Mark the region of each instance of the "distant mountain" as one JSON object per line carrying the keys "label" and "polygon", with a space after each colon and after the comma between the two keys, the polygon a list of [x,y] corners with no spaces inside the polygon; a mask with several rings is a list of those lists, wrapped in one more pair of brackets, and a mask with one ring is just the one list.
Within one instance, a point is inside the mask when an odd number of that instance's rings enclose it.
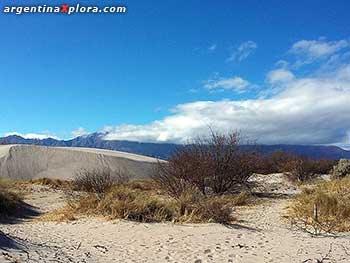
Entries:
{"label": "distant mountain", "polygon": [[67,147],[79,147],[96,148],[114,150],[138,154],[159,158],[163,159],[167,159],[171,154],[179,145],[174,144],[160,143],[162,144],[154,143],[145,143],[129,141],[117,140],[104,140],[103,137],[107,134],[101,133],[93,133],[88,135],[79,137],[69,140],[58,140],[50,138],[46,139],[26,139],[20,136],[14,135],[9,136],[0,138],[0,144],[25,144],[46,146]]}
{"label": "distant mountain", "polygon": [[[163,159],[167,159],[175,149],[181,147],[180,145],[167,143],[145,143],[120,140],[104,140],[105,133],[93,133],[88,135],[79,137],[69,140],[58,140],[50,138],[46,139],[26,139],[16,135],[0,138],[0,144],[25,144],[62,147],[82,147],[115,150],[139,154]],[[339,159],[343,158],[350,159],[350,152],[336,146],[323,146],[301,145],[286,145],[283,144],[279,145],[258,145],[257,147],[259,152],[263,154],[268,154],[278,150],[293,153],[302,156],[306,156],[315,159],[320,159],[324,158],[331,159]],[[257,146],[250,146],[246,145],[242,148],[249,149]]]}

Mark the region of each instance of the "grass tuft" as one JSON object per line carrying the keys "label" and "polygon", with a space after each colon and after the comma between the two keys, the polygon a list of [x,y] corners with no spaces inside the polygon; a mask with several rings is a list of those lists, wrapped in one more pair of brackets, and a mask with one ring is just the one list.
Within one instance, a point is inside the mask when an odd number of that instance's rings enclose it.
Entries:
{"label": "grass tuft", "polygon": [[60,190],[69,189],[73,189],[74,187],[74,185],[72,181],[63,180],[59,179],[43,178],[39,178],[37,179],[33,179],[29,181],[29,183],[37,185],[40,185],[47,186],[54,189],[62,189]]}
{"label": "grass tuft", "polygon": [[19,194],[9,190],[8,191],[9,185],[3,181],[0,180],[0,216],[4,215],[7,216],[14,214],[18,208],[22,205],[22,198]]}
{"label": "grass tuft", "polygon": [[350,231],[350,178],[346,178],[327,182],[318,183],[314,188],[305,188],[301,194],[297,196],[292,203],[288,212],[288,216],[291,220],[293,224],[307,231],[317,234],[323,232],[337,232]]}

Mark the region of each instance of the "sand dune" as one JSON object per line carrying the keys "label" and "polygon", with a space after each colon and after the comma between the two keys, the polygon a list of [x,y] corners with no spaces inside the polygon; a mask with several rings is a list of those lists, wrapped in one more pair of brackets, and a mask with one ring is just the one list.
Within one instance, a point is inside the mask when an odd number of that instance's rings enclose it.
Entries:
{"label": "sand dune", "polygon": [[108,168],[114,171],[127,171],[132,178],[143,178],[149,176],[157,161],[156,159],[149,157],[133,154],[121,152],[88,148],[76,148],[50,147],[27,145],[4,145],[0,147],[0,173],[2,177],[7,177],[17,179],[28,179],[45,177],[50,178],[69,179],[73,177],[77,171],[83,168],[87,169],[98,168]]}

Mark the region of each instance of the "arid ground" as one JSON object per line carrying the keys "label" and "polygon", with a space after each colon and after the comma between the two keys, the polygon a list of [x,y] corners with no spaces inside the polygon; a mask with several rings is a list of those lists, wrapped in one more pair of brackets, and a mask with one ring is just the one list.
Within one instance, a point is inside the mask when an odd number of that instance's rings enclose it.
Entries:
{"label": "arid ground", "polygon": [[[51,189],[45,186],[33,185],[29,187],[29,192],[25,197],[25,201],[29,206],[23,217],[14,222],[2,222],[0,230],[0,262],[198,262],[332,262],[350,262],[350,235],[342,234],[335,236],[324,236],[314,237],[307,233],[293,228],[283,216],[290,200],[287,196],[277,196],[266,198],[259,205],[236,208],[235,212],[237,217],[236,223],[231,225],[205,224],[139,223],[121,220],[115,220],[109,221],[103,218],[82,218],[78,220],[67,222],[48,222],[41,219],[40,214],[51,211],[65,204],[65,194],[60,190]],[[276,190],[279,180],[272,176],[271,180],[272,191]],[[283,191],[291,193],[299,190],[286,187]]]}

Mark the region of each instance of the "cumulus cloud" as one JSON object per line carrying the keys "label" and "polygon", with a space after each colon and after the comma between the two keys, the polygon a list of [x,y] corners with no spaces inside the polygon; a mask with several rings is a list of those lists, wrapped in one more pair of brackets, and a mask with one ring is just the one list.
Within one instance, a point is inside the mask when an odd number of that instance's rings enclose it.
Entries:
{"label": "cumulus cloud", "polygon": [[234,91],[238,93],[243,93],[257,86],[250,83],[250,82],[242,78],[237,76],[230,78],[218,78],[216,75],[214,78],[209,80],[205,83],[204,87],[209,90],[216,90],[221,91],[226,90],[230,90]]}
{"label": "cumulus cloud", "polygon": [[257,44],[253,41],[248,41],[240,44],[240,45],[231,55],[227,60],[227,61],[231,61],[240,62],[248,58],[248,56],[252,54],[257,48]]}
{"label": "cumulus cloud", "polygon": [[38,139],[43,140],[41,139],[46,139],[50,138],[59,140],[60,139],[56,136],[48,133],[39,133],[41,134],[34,133],[30,133],[24,134],[17,132],[10,132],[5,134],[5,137],[13,135],[20,136],[26,139]]}
{"label": "cumulus cloud", "polygon": [[78,128],[78,129],[71,132],[72,136],[75,137],[83,136],[89,134],[89,132],[88,132],[83,128],[82,127]]}
{"label": "cumulus cloud", "polygon": [[350,63],[325,76],[296,78],[291,72],[277,71],[269,74],[271,81],[281,81],[282,91],[268,98],[262,98],[242,100],[203,101],[181,104],[175,107],[173,114],[163,119],[155,121],[146,125],[123,125],[115,127],[109,127],[106,139],[126,139],[138,141],[159,142],[170,142],[183,143],[197,135],[205,133],[210,126],[220,131],[241,130],[243,134],[260,143],[272,144],[277,143],[302,144],[330,144],[344,142],[350,129],[350,73]]}

